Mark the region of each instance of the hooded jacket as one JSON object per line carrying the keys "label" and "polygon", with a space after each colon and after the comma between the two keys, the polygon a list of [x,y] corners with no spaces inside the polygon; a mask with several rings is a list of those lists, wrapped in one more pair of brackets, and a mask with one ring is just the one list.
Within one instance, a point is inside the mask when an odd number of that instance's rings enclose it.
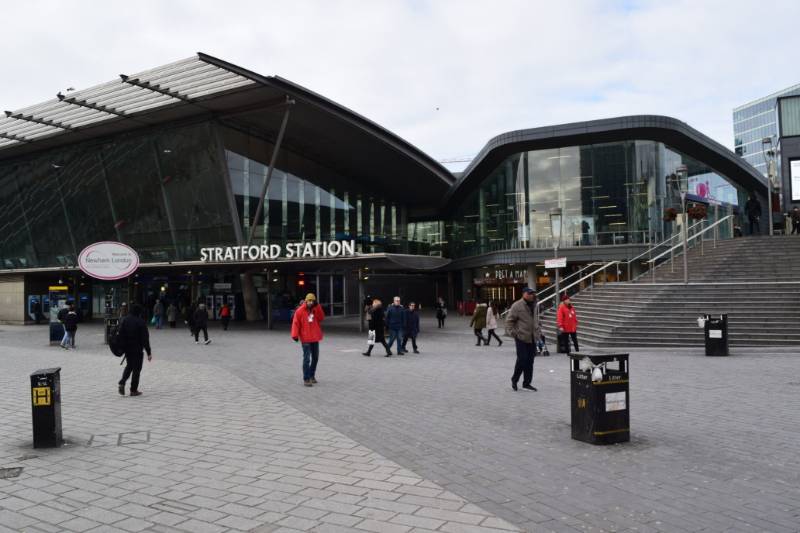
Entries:
{"label": "hooded jacket", "polygon": [[319,304],[314,305],[310,310],[307,305],[304,303],[295,310],[292,322],[291,333],[291,337],[298,340],[302,343],[312,343],[321,341],[323,336],[321,324],[325,317],[324,312]]}
{"label": "hooded jacket", "polygon": [[568,306],[564,303],[560,303],[557,314],[557,325],[564,333],[574,333],[577,331],[578,321],[576,311],[574,306]]}

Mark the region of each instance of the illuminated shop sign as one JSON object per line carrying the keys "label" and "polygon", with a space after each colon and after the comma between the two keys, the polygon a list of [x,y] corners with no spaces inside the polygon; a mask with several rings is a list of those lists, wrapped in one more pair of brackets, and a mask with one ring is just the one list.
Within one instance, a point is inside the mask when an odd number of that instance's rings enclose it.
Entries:
{"label": "illuminated shop sign", "polygon": [[201,261],[211,263],[273,260],[280,259],[311,259],[344,257],[355,256],[355,240],[349,241],[318,241],[312,242],[279,244],[224,247],[211,247],[201,248],[200,253]]}

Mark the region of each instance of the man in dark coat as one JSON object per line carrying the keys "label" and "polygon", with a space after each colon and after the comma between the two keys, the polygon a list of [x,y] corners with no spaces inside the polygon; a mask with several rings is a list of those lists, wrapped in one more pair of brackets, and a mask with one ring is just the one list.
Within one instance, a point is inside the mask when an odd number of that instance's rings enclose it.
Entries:
{"label": "man in dark coat", "polygon": [[143,318],[144,310],[141,305],[135,304],[131,306],[129,314],[122,318],[119,327],[119,337],[127,364],[121,379],[118,383],[118,390],[121,395],[125,395],[125,385],[129,377],[131,377],[130,396],[138,396],[142,393],[138,390],[140,375],[143,364],[144,351],[147,352],[148,361],[152,361],[151,348],[149,342],[149,334],[146,322]]}
{"label": "man in dark coat", "polygon": [[75,350],[75,337],[77,329],[78,320],[78,316],[73,303],[70,303],[66,314],[64,315],[63,322],[65,330],[65,336],[61,343],[61,347],[67,349],[71,348]]}
{"label": "man in dark coat", "polygon": [[385,316],[386,326],[389,331],[389,338],[388,345],[390,350],[396,338],[397,342],[397,354],[402,356],[405,352],[402,345],[403,333],[406,312],[405,308],[401,305],[401,301],[400,297],[395,296],[392,304],[388,308]]}
{"label": "man in dark coat", "polygon": [[384,312],[381,301],[379,299],[375,299],[370,307],[369,312],[368,327],[374,334],[373,344],[369,344],[367,351],[361,355],[370,356],[374,345],[381,344],[384,348],[386,352],[386,357],[390,357],[392,354],[385,340],[385,331]]}
{"label": "man in dark coat", "polygon": [[210,344],[211,341],[208,337],[207,329],[208,319],[208,313],[205,304],[200,303],[198,306],[193,316],[194,333],[195,343],[199,343],[199,334],[202,329],[204,337],[204,344]]}
{"label": "man in dark coat", "polygon": [[756,232],[760,233],[760,225],[759,221],[762,213],[761,206],[755,196],[751,195],[745,205],[745,213],[747,216],[749,222],[750,234],[755,236]]}
{"label": "man in dark coat", "polygon": [[405,315],[404,334],[402,346],[404,351],[408,351],[406,347],[409,339],[411,339],[412,343],[413,353],[417,354],[419,353],[416,340],[420,330],[420,320],[419,315],[416,309],[416,304],[411,302]]}

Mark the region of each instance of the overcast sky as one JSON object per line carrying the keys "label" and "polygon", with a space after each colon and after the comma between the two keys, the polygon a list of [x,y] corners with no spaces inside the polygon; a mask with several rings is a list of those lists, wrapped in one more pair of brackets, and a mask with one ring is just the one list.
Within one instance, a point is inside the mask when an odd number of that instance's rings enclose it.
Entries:
{"label": "overcast sky", "polygon": [[1,5],[2,28],[0,106],[12,110],[48,99],[67,87],[81,89],[203,51],[267,75],[278,74],[322,94],[374,120],[438,159],[474,156],[490,137],[509,130],[630,114],[663,114],[679,118],[732,149],[732,108],[800,82],[800,1],[681,0],[641,1],[447,1],[332,0],[312,1],[177,1],[63,1],[11,0]]}

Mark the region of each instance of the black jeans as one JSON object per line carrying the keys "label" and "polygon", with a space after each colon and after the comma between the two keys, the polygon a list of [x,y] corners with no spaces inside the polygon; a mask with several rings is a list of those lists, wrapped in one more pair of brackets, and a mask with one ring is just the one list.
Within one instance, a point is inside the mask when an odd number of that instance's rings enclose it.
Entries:
{"label": "black jeans", "polygon": [[760,226],[759,219],[757,218],[749,218],[749,223],[750,235],[754,235],[757,233],[756,232],[760,233]]}
{"label": "black jeans", "polygon": [[517,357],[514,372],[512,379],[513,383],[517,383],[521,375],[523,376],[523,386],[532,384],[535,348],[535,343],[525,343],[515,338],[516,348],[516,353]]}
{"label": "black jeans", "polygon": [[570,354],[570,338],[574,345],[576,353],[580,351],[576,332],[569,333],[565,332],[560,334],[559,335],[559,342],[562,343],[564,353]]}
{"label": "black jeans", "polygon": [[409,338],[412,342],[413,351],[417,353],[418,349],[416,341],[416,335],[405,335],[403,339],[403,344],[402,342],[403,350],[406,351],[406,346],[408,342]]}
{"label": "black jeans", "polygon": [[481,329],[477,328],[474,328],[474,333],[478,340],[478,341],[476,345],[480,345],[482,341],[488,344],[488,340],[484,339],[484,338],[482,334],[482,327]]}
{"label": "black jeans", "polygon": [[230,317],[222,317],[221,320],[223,327],[223,328],[227,332],[230,321]]}
{"label": "black jeans", "polygon": [[[385,340],[380,340],[375,342],[375,345],[379,344],[381,344],[384,348],[387,354],[391,353],[390,349]],[[374,345],[369,345],[366,353],[370,355],[374,346]]]}
{"label": "black jeans", "polygon": [[204,340],[208,340],[207,326],[199,326],[201,327],[196,327],[194,330],[195,341],[197,342],[199,339],[199,334],[201,330],[203,332]]}
{"label": "black jeans", "polygon": [[495,329],[488,329],[488,333],[486,341],[487,346],[488,345],[493,337],[498,340],[498,345],[502,344],[502,341],[499,336],[495,333]]}
{"label": "black jeans", "polygon": [[438,328],[443,328],[445,323],[445,317],[441,316],[442,317],[437,317],[438,323]]}
{"label": "black jeans", "polygon": [[[791,234],[800,234],[800,221],[792,221],[792,229]],[[38,319],[37,322],[38,324]]]}
{"label": "black jeans", "polygon": [[138,391],[140,376],[143,364],[143,354],[132,354],[130,355],[126,354],[126,361],[127,363],[120,381],[119,380],[119,385],[125,385],[129,377],[131,377],[131,391]]}

